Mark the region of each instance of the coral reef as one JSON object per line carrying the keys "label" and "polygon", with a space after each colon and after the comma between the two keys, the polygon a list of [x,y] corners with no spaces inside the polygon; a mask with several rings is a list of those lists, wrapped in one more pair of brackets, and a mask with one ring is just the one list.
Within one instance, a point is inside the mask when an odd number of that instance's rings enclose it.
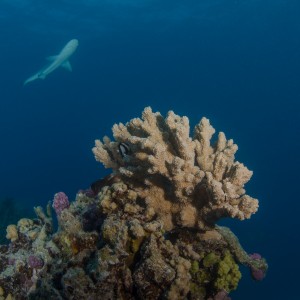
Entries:
{"label": "coral reef", "polygon": [[[252,173],[240,163],[234,161],[234,154],[238,147],[230,140],[226,140],[224,134],[220,133],[215,145],[211,147],[210,142],[214,130],[204,118],[195,128],[194,139],[189,137],[188,119],[179,117],[171,111],[165,120],[159,113],[152,113],[151,108],[146,108],[142,119],[134,119],[125,125],[120,124],[113,127],[115,142],[105,137],[103,143],[97,141],[93,151],[97,160],[113,170],[112,174],[92,184],[90,189],[78,191],[75,201],[69,201],[67,196],[61,192],[55,195],[52,203],[48,204],[46,212],[40,207],[35,208],[36,218],[21,220],[7,227],[7,237],[10,241],[9,245],[0,245],[0,299],[177,299],[220,300],[229,299],[229,293],[237,288],[241,275],[238,264],[243,264],[249,267],[253,279],[260,281],[267,271],[267,262],[259,255],[246,253],[230,229],[216,225],[216,221],[223,217],[243,219],[248,218],[257,210],[258,201],[245,194],[244,185],[250,178]],[[51,211],[53,206],[58,222],[58,229],[54,229]]]}
{"label": "coral reef", "polygon": [[[121,176],[123,182],[134,188],[145,200],[148,206],[153,209],[163,222],[166,229],[170,230],[177,226],[190,227],[205,229],[213,226],[221,217],[231,217],[243,220],[249,217],[258,210],[258,201],[245,194],[244,185],[253,174],[244,165],[233,160],[238,147],[232,140],[226,140],[224,133],[220,132],[214,146],[210,142],[215,131],[206,118],[202,118],[199,124],[195,126],[193,139],[189,135],[189,122],[187,117],[180,117],[170,111],[165,119],[158,113],[153,113],[150,106],[143,111],[142,119],[135,118],[126,124],[117,124],[113,126],[113,134],[116,141],[110,141],[109,137],[104,137],[103,142],[96,140],[96,145],[93,149],[96,160],[100,161],[108,168],[112,168],[116,174]],[[119,150],[119,144],[126,144],[130,152],[124,156]]]}

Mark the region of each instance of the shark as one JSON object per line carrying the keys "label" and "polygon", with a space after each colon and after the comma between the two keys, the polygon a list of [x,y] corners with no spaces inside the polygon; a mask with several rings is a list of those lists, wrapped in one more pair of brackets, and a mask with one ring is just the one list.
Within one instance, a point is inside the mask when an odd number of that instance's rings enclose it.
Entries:
{"label": "shark", "polygon": [[78,46],[78,40],[76,39],[72,39],[65,45],[58,55],[51,56],[47,57],[47,60],[51,63],[45,67],[41,70],[32,76],[25,80],[24,85],[25,85],[37,79],[45,79],[47,75],[48,75],[58,68],[62,67],[69,71],[72,71],[72,67],[69,61],[69,59],[71,56],[76,50]]}

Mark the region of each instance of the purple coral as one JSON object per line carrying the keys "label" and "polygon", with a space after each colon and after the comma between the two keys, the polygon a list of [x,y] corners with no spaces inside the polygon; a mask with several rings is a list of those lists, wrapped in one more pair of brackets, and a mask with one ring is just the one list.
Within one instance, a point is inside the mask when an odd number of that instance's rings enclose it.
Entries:
{"label": "purple coral", "polygon": [[228,293],[224,290],[219,291],[212,299],[211,297],[207,299],[210,300],[232,300],[230,299],[232,298],[228,297]]}
{"label": "purple coral", "polygon": [[39,257],[34,255],[30,255],[28,258],[28,264],[30,268],[36,269],[40,269],[42,268],[44,264],[43,260]]}
{"label": "purple coral", "polygon": [[259,253],[252,253],[254,254],[249,254],[249,257],[255,260],[259,260],[263,258],[262,257]]}
{"label": "purple coral", "polygon": [[16,261],[16,259],[14,258],[10,258],[12,257],[8,258],[8,264],[10,265],[14,265]]}
{"label": "purple coral", "polygon": [[[263,280],[266,274],[265,270],[258,268],[254,266],[250,266],[250,270],[252,278],[257,281],[259,281]],[[250,258],[256,261],[261,261],[263,259],[261,255],[258,253],[254,253],[249,255]]]}
{"label": "purple coral", "polygon": [[265,272],[263,270],[252,267],[250,269],[251,271],[251,275],[254,280],[259,281],[263,280],[265,276]]}
{"label": "purple coral", "polygon": [[70,205],[67,195],[63,192],[59,192],[54,195],[53,203],[52,207],[53,207],[57,215],[59,216],[63,210],[69,207]]}

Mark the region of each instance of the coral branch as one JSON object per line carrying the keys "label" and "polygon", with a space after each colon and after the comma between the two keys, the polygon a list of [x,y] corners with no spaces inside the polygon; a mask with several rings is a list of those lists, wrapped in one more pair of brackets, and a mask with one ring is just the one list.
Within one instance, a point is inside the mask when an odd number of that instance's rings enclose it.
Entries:
{"label": "coral branch", "polygon": [[[165,120],[159,112],[153,113],[150,107],[146,107],[142,114],[142,119],[136,118],[125,124],[114,124],[113,131],[115,141],[111,141],[106,137],[103,144],[97,139],[93,152],[97,161],[102,162],[105,167],[113,169],[116,174],[120,175],[124,182],[140,192],[148,206],[153,208],[159,217],[164,223],[166,229],[171,229],[177,226],[192,227],[203,229],[213,226],[217,220],[223,217],[231,217],[243,220],[249,217],[258,210],[258,201],[245,194],[244,185],[250,180],[252,173],[241,163],[234,161],[234,155],[238,148],[231,139],[227,140],[224,133],[220,132],[216,144],[211,146],[211,140],[215,130],[210,124],[208,119],[204,118],[195,126],[193,139],[189,135],[190,128],[188,118],[178,116],[170,111]],[[131,151],[124,156],[118,149],[120,144],[125,144]]]}

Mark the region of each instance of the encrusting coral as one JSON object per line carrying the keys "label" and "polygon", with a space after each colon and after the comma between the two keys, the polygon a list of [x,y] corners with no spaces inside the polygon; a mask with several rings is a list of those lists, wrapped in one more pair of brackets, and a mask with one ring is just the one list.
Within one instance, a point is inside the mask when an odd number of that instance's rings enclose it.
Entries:
{"label": "encrusting coral", "polygon": [[[163,222],[165,229],[170,230],[178,226],[206,229],[213,226],[217,220],[223,217],[231,217],[243,220],[249,217],[258,210],[258,201],[245,194],[244,185],[251,178],[252,174],[244,165],[233,160],[238,147],[232,140],[226,140],[224,133],[220,132],[216,142],[212,147],[211,138],[215,131],[206,118],[202,118],[199,124],[195,126],[193,139],[189,135],[189,121],[187,117],[180,117],[170,111],[165,119],[158,113],[153,113],[150,107],[146,107],[142,115],[142,119],[136,118],[125,124],[114,124],[113,129],[114,141],[110,141],[109,137],[104,137],[103,142],[96,140],[96,145],[93,149],[96,160],[100,161],[108,168],[112,168],[116,174],[121,176],[123,182],[133,187],[145,200],[148,206],[153,208]],[[120,144],[125,144],[130,152],[124,155],[119,150]]]}
{"label": "encrusting coral", "polygon": [[[55,195],[52,204],[48,204],[46,214],[41,207],[35,208],[37,219],[22,219],[15,225],[8,225],[7,236],[10,240],[9,245],[0,245],[0,300],[9,299],[130,299],[189,299],[208,300],[229,299],[228,294],[237,287],[241,277],[239,263],[249,267],[253,279],[260,280],[265,276],[268,267],[266,261],[257,253],[249,254],[242,248],[236,236],[227,228],[216,225],[216,221],[223,217],[248,218],[257,210],[258,204],[257,200],[245,195],[244,185],[253,173],[233,158],[238,147],[221,132],[215,145],[210,143],[214,130],[205,118],[195,127],[193,139],[189,137],[188,118],[178,117],[171,111],[165,120],[159,113],[153,113],[150,108],[145,108],[142,119],[134,119],[125,125],[121,124],[113,126],[115,141],[104,138],[103,143],[96,141],[96,146],[93,150],[97,160],[113,170],[112,174],[92,184],[90,189],[79,191],[74,202],[69,202],[67,195],[61,192]],[[54,230],[50,207],[54,207],[58,222],[58,230]]]}

